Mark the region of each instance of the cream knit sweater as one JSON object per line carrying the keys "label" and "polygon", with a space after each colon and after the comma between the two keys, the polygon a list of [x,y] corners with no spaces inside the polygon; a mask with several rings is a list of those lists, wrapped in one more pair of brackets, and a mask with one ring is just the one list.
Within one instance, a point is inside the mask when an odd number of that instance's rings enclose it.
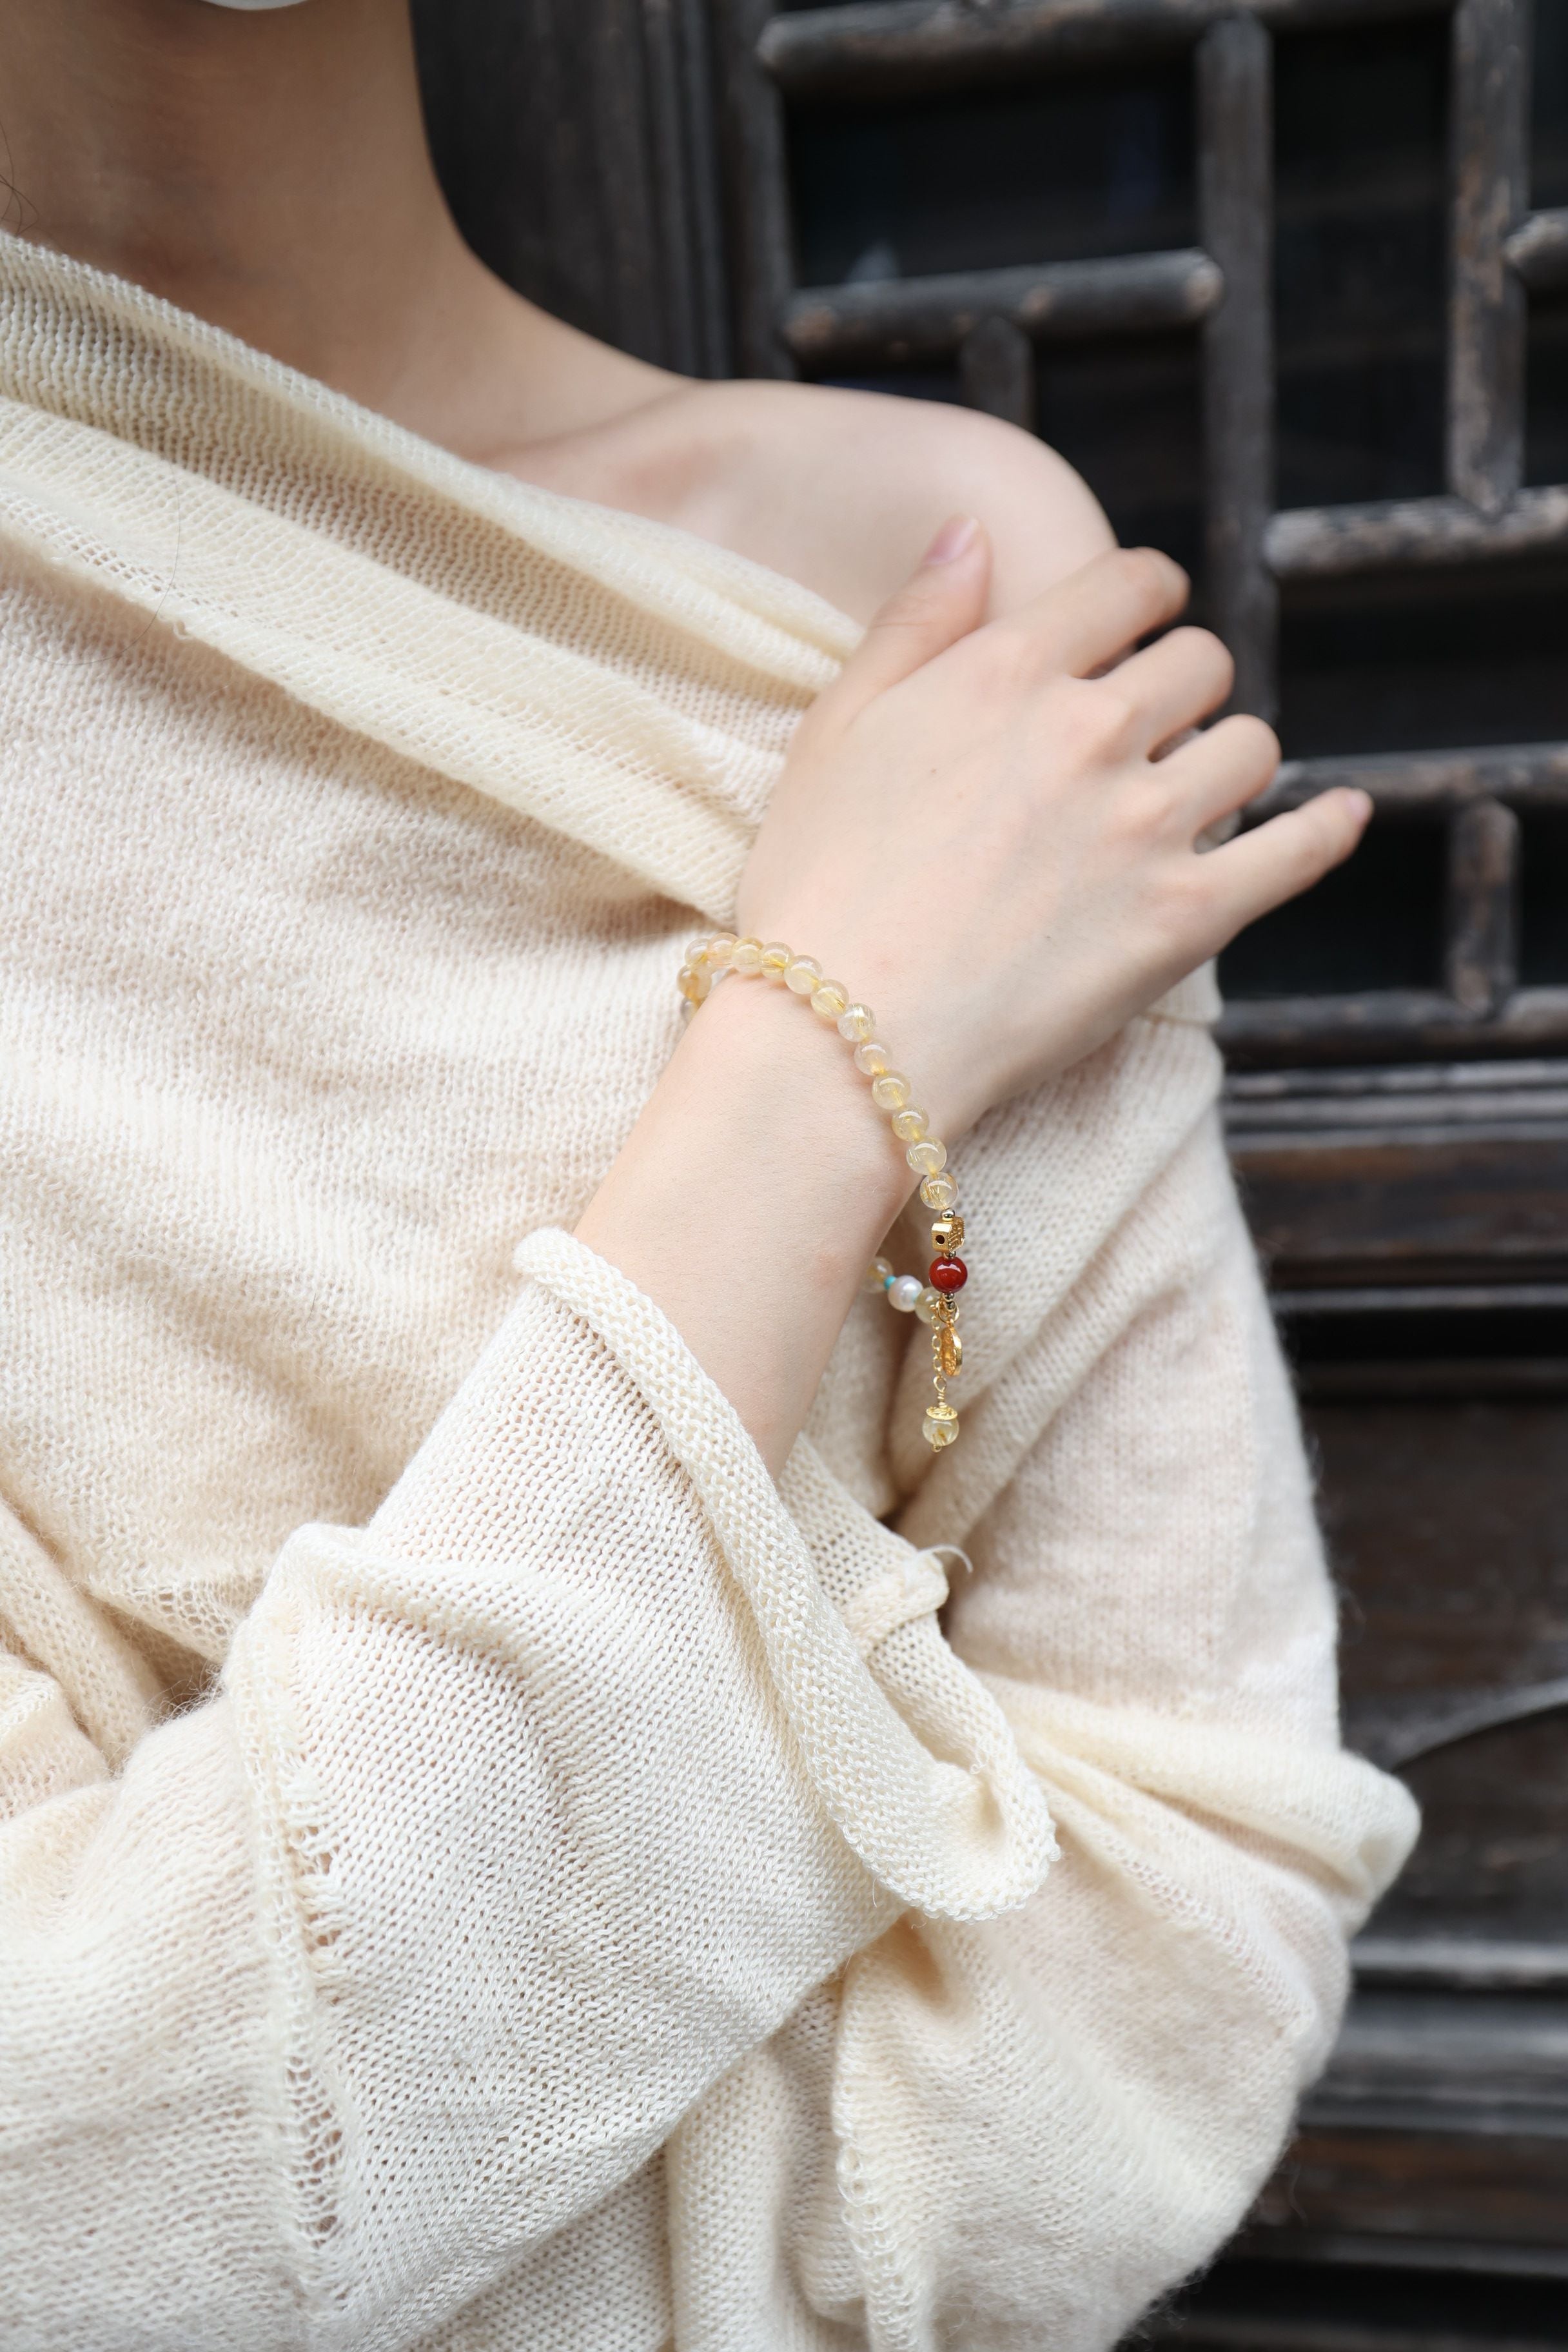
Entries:
{"label": "cream knit sweater", "polygon": [[1408,1799],[1336,1745],[1332,1615],[1292,1406],[1216,1134],[1204,982],[964,1142],[963,1181],[979,1233],[963,1444],[934,1463],[918,1440],[921,1362],[902,1318],[857,1306],[781,1486],[658,1309],[568,1235],[675,1040],[675,950],[695,918],[722,918],[793,720],[853,642],[848,625],[800,589],[689,539],[470,469],[132,289],[0,241],[0,2333],[10,2352],[1095,2352],[1225,2237],[1265,2173],[1333,2032],[1352,1927],[1406,1851]]}

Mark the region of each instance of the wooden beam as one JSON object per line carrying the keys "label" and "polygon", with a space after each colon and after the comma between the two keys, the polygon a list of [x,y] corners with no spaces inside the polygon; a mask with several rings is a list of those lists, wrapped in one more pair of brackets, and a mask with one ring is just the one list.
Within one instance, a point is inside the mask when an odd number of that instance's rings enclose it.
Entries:
{"label": "wooden beam", "polygon": [[1517,982],[1520,825],[1516,814],[1492,798],[1479,798],[1458,809],[1450,824],[1446,915],[1445,985],[1464,1013],[1480,1018],[1493,1014],[1512,992]]}
{"label": "wooden beam", "polygon": [[[1010,5],[967,5],[961,0],[858,0],[858,5],[793,11],[773,16],[762,32],[757,51],[763,67],[791,98],[882,100],[915,89],[938,89],[1032,71],[1149,58],[1194,47],[1212,25],[1238,13],[1237,0],[1010,0]],[[1279,29],[1352,26],[1445,14],[1453,0],[1250,0],[1250,14]]]}
{"label": "wooden beam", "polygon": [[1026,430],[1034,429],[1037,382],[1033,344],[1020,327],[1000,313],[991,313],[967,331],[958,349],[960,385],[967,405]]}
{"label": "wooden beam", "polygon": [[1501,509],[1489,516],[1467,499],[1452,496],[1281,511],[1272,518],[1264,535],[1264,553],[1277,579],[1285,580],[1442,565],[1482,564],[1568,543],[1568,484],[1521,490]]}
{"label": "wooden beam", "polygon": [[1525,286],[1534,291],[1557,290],[1568,284],[1568,207],[1531,213],[1504,242],[1505,258]]}
{"label": "wooden beam", "polygon": [[759,61],[759,45],[771,21],[772,0],[728,0],[716,12],[720,143],[731,221],[735,359],[740,373],[756,377],[788,377],[799,373],[781,329],[795,281],[782,100],[779,91]]}
{"label": "wooden beam", "polygon": [[1352,786],[1367,791],[1381,809],[1412,811],[1441,809],[1495,798],[1511,808],[1568,807],[1568,743],[1546,742],[1425,752],[1338,756],[1283,762],[1272,784],[1245,812],[1247,823],[1255,824],[1333,787]]}
{"label": "wooden beam", "polygon": [[1196,54],[1199,234],[1223,276],[1226,299],[1206,317],[1203,331],[1207,601],[1215,628],[1235,658],[1236,675],[1230,707],[1271,719],[1277,705],[1278,590],[1262,549],[1274,498],[1274,366],[1272,314],[1272,38],[1258,19],[1239,15],[1215,25],[1204,36]]}
{"label": "wooden beam", "polygon": [[983,320],[998,316],[1037,341],[1162,331],[1194,324],[1215,307],[1224,290],[1220,272],[1206,254],[1194,250],[1176,251],[801,289],[790,299],[784,315],[784,337],[795,356],[816,370],[950,356]]}
{"label": "wooden beam", "polygon": [[1451,170],[1453,198],[1448,346],[1447,477],[1449,488],[1489,517],[1502,514],[1522,482],[1525,296],[1522,279],[1508,265],[1505,245],[1525,213],[1528,198],[1528,0],[1458,0],[1453,25]]}
{"label": "wooden beam", "polygon": [[1568,1045],[1568,988],[1519,989],[1490,1019],[1468,1015],[1444,992],[1401,991],[1227,1002],[1216,1034],[1237,1068],[1289,1061],[1310,1064],[1514,1052],[1523,1048],[1561,1049]]}

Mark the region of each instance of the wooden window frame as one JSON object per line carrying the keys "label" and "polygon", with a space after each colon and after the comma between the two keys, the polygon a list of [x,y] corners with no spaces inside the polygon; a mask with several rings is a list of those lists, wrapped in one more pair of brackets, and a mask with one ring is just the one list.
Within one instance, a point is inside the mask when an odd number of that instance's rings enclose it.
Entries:
{"label": "wooden window frame", "polygon": [[[952,362],[968,403],[1026,427],[1034,420],[1036,352],[1055,344],[1191,327],[1201,351],[1207,606],[1237,662],[1234,708],[1276,716],[1280,588],[1285,583],[1432,569],[1472,572],[1528,553],[1568,548],[1568,486],[1522,486],[1526,292],[1568,286],[1568,210],[1528,210],[1530,0],[882,0],[780,14],[765,0],[719,0],[739,366],[754,376]],[[1276,392],[1271,314],[1274,33],[1447,17],[1451,34],[1450,276],[1447,317],[1446,491],[1429,498],[1279,510],[1273,504]],[[889,99],[1071,66],[1137,66],[1185,52],[1193,57],[1198,149],[1197,247],[823,288],[795,284],[784,130],[788,100]],[[1568,741],[1288,761],[1251,823],[1339,783],[1363,786],[1380,808],[1436,818],[1447,838],[1442,987],[1240,1002],[1228,1005],[1221,1034],[1232,1062],[1476,1055],[1568,1047],[1568,988],[1519,986],[1520,814],[1568,806]]]}

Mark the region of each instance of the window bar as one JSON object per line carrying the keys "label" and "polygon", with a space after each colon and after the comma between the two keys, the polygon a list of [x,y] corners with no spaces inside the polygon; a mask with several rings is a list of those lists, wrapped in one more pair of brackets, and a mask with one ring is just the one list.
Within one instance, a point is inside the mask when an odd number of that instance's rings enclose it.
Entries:
{"label": "window bar", "polygon": [[1270,788],[1251,805],[1259,819],[1299,805],[1324,790],[1347,785],[1367,791],[1380,807],[1391,809],[1459,807],[1481,799],[1497,799],[1514,808],[1568,808],[1568,743],[1544,742],[1407,753],[1352,754],[1284,762]]}
{"label": "window bar", "polygon": [[1516,497],[1522,480],[1522,450],[1525,290],[1505,256],[1506,240],[1525,217],[1528,203],[1528,47],[1531,26],[1529,0],[1458,0],[1452,25],[1452,272],[1449,307],[1447,462],[1449,488],[1488,516],[1497,516]]}
{"label": "window bar", "polygon": [[1005,79],[1024,69],[1149,60],[1192,47],[1208,29],[1247,9],[1261,22],[1298,28],[1363,26],[1447,13],[1454,0],[973,0],[956,6],[949,0],[852,0],[854,5],[789,11],[773,16],[761,37],[760,55],[768,71],[794,95],[883,98],[952,87],[956,80]]}
{"label": "window bar", "polygon": [[1204,405],[1207,520],[1208,603],[1215,627],[1231,650],[1237,666],[1232,707],[1271,719],[1277,705],[1278,590],[1262,551],[1273,500],[1272,197],[1272,39],[1256,17],[1236,16],[1214,26],[1203,36],[1196,54],[1200,237],[1223,275],[1226,298],[1204,323]]}
{"label": "window bar", "polygon": [[810,367],[855,366],[896,360],[950,358],[974,327],[993,314],[1009,321],[1034,342],[1161,331],[1195,324],[1219,303],[1224,282],[1210,257],[1194,248],[1173,251],[1020,266],[800,289],[790,299],[783,329],[791,351]]}
{"label": "window bar", "polygon": [[1517,918],[1520,824],[1514,813],[1494,799],[1479,799],[1460,809],[1450,821],[1446,919],[1445,979],[1447,991],[1463,1013],[1479,1019],[1494,1015],[1512,994],[1517,980]]}
{"label": "window bar", "polygon": [[1504,248],[1507,259],[1526,288],[1533,291],[1554,291],[1568,284],[1568,209],[1557,208],[1533,213],[1507,238]]}
{"label": "window bar", "polygon": [[968,331],[959,346],[958,362],[961,388],[967,405],[1027,430],[1033,428],[1036,404],[1036,367],[1034,347],[1020,328],[1000,313],[991,313]]}
{"label": "window bar", "polygon": [[772,0],[728,0],[717,13],[721,46],[718,62],[721,98],[721,133],[727,180],[735,218],[734,327],[737,362],[742,373],[754,377],[790,377],[799,373],[781,331],[795,282],[782,98],[775,83],[759,61],[759,47],[773,19]]}

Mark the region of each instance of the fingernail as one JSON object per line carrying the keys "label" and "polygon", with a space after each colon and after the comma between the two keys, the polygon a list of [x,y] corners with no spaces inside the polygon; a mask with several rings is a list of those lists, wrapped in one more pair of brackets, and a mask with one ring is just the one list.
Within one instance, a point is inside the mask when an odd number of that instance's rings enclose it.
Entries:
{"label": "fingernail", "polygon": [[1373,803],[1371,794],[1360,788],[1347,788],[1345,797],[1363,824],[1369,820],[1373,811]]}
{"label": "fingernail", "polygon": [[942,527],[929,547],[922,561],[922,565],[927,567],[950,563],[965,552],[973,541],[978,527],[975,518],[969,515],[957,515],[949,519]]}

